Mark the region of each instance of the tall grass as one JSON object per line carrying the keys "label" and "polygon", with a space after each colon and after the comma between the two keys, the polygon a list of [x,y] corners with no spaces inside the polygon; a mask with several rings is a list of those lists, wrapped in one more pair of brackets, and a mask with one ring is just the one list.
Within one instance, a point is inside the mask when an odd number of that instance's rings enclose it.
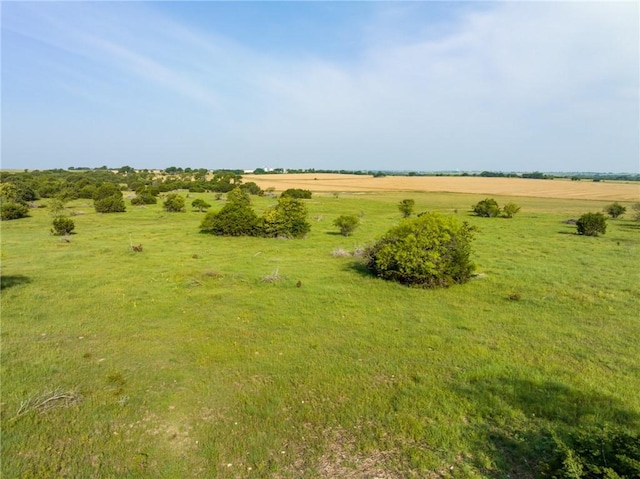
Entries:
{"label": "tall grass", "polygon": [[[512,219],[473,218],[468,211],[482,197],[461,194],[397,193],[315,196],[307,202],[313,229],[306,240],[216,237],[198,233],[202,212],[165,213],[160,205],[129,207],[127,213],[98,215],[84,199],[71,203],[77,233],[67,243],[49,233],[51,218],[45,209],[33,210],[30,218],[2,223],[2,470],[5,477],[428,477],[435,475],[462,477],[535,477],[536,466],[523,467],[534,449],[543,446],[545,428],[616,425],[637,429],[640,415],[639,332],[640,263],[638,225],[624,219],[611,221],[605,237],[583,238],[562,221],[605,206],[593,201],[496,198],[501,204],[513,199],[523,210]],[[479,227],[474,256],[480,275],[468,284],[438,291],[412,289],[367,276],[353,257],[334,257],[337,248],[351,251],[377,238],[401,218],[396,205],[403,198],[416,199],[416,211],[430,210],[453,214]],[[341,236],[332,223],[342,213],[361,216],[361,226],[349,237]],[[51,401],[53,408],[36,407],[56,394],[72,396],[74,401]],[[276,201],[260,197],[254,203],[259,212]],[[131,252],[130,242],[143,245],[143,252]],[[222,205],[206,195],[201,196],[218,208]],[[278,281],[262,281],[277,271]]]}

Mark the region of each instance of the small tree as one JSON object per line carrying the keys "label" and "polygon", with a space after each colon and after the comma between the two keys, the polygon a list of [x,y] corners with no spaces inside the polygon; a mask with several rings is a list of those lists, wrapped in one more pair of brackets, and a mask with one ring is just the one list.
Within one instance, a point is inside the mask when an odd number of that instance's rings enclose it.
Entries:
{"label": "small tree", "polygon": [[310,224],[306,221],[307,217],[307,210],[305,205],[301,200],[294,198],[285,196],[278,199],[278,204],[273,208],[267,211],[261,221],[261,228],[263,236],[272,237],[282,237],[300,238],[307,234],[310,230]]}
{"label": "small tree", "polygon": [[634,211],[634,218],[636,221],[640,221],[640,202],[639,202],[632,204],[632,208]]}
{"label": "small tree", "polygon": [[353,215],[342,215],[334,220],[333,224],[340,229],[340,233],[344,236],[348,236],[352,234],[355,229],[359,226],[359,218]]}
{"label": "small tree", "polygon": [[404,284],[427,288],[447,286],[468,281],[475,267],[470,258],[472,241],[475,229],[465,222],[461,224],[454,216],[443,216],[436,213],[425,213],[417,217],[405,219],[396,227],[391,229],[378,241],[367,249],[364,254],[366,268],[383,279],[394,280]]}
{"label": "small tree", "polygon": [[163,209],[168,212],[185,212],[185,199],[181,196],[176,193],[169,193],[163,203]]}
{"label": "small tree", "polygon": [[626,207],[617,202],[615,202],[605,207],[604,210],[611,218],[615,219],[623,215],[626,211]]}
{"label": "small tree", "polygon": [[577,220],[576,225],[578,234],[588,236],[598,236],[598,234],[605,234],[606,230],[606,217],[602,213],[598,212],[599,213],[585,213]]}
{"label": "small tree", "polygon": [[404,199],[398,204],[398,208],[402,214],[405,218],[410,216],[413,212],[415,205],[415,200],[411,199]]}
{"label": "small tree", "polygon": [[508,202],[503,208],[503,213],[504,217],[508,218],[512,218],[512,217],[521,210],[520,206],[512,202]]}
{"label": "small tree", "polygon": [[203,212],[207,210],[207,209],[211,207],[211,205],[204,200],[200,198],[196,199],[192,201],[192,206],[193,208],[199,210],[197,211]]}
{"label": "small tree", "polygon": [[498,204],[495,199],[491,198],[486,199],[481,201],[472,207],[475,214],[481,217],[495,217],[499,216],[500,212],[500,208]]}
{"label": "small tree", "polygon": [[131,199],[131,205],[138,205],[157,204],[157,198],[151,192],[145,191],[137,194],[137,196]]}
{"label": "small tree", "polygon": [[53,222],[52,234],[59,236],[68,235],[75,229],[75,225],[74,221],[70,218],[63,216],[59,216],[54,219]]}

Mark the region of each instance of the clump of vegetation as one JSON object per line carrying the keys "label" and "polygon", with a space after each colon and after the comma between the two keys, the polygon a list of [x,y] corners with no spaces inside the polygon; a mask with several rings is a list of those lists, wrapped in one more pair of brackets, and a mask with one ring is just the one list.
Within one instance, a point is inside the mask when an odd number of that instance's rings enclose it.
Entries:
{"label": "clump of vegetation", "polygon": [[0,186],[1,220],[11,220],[23,218],[28,216],[29,209],[18,187],[10,183],[2,183]]}
{"label": "clump of vegetation", "polygon": [[404,284],[428,288],[443,287],[466,282],[470,279],[475,266],[470,260],[471,246],[475,229],[465,222],[461,223],[454,217],[441,215],[436,213],[425,213],[415,218],[405,219],[397,226],[388,231],[381,239],[367,249],[364,256],[366,266],[371,272],[384,279],[397,281]]}
{"label": "clump of vegetation", "polygon": [[632,204],[632,208],[634,211],[634,218],[636,221],[640,221],[640,202]]}
{"label": "clump of vegetation", "polygon": [[163,209],[168,212],[185,212],[185,198],[176,193],[169,193],[163,203]]}
{"label": "clump of vegetation", "polygon": [[60,216],[53,219],[53,227],[51,231],[53,235],[62,236],[71,234],[75,228],[75,224],[73,220],[65,216]]}
{"label": "clump of vegetation", "polygon": [[508,202],[503,208],[503,216],[507,218],[512,218],[515,214],[519,212],[521,208],[520,206],[512,202]]}
{"label": "clump of vegetation", "polygon": [[615,202],[605,207],[604,210],[611,218],[615,219],[623,215],[626,211],[626,207],[617,202]]}
{"label": "clump of vegetation", "polygon": [[138,193],[137,196],[131,199],[131,205],[138,205],[157,204],[157,198],[151,192],[143,191],[145,192]]}
{"label": "clump of vegetation", "polygon": [[307,210],[305,204],[296,198],[290,197],[279,197],[277,205],[267,211],[261,220],[260,229],[261,236],[272,237],[276,237],[299,238],[304,237],[310,230],[310,225],[307,221]]}
{"label": "clump of vegetation", "polygon": [[1,220],[11,220],[23,218],[29,216],[29,209],[27,205],[21,203],[13,202],[4,202],[3,200],[1,207]]}
{"label": "clump of vegetation", "polygon": [[217,212],[208,212],[201,222],[200,229],[201,232],[222,236],[255,236],[258,231],[258,217],[251,206],[248,194],[240,189],[236,188],[227,194],[227,201],[223,208]]}
{"label": "clump of vegetation", "polygon": [[595,213],[585,213],[577,220],[576,225],[578,234],[588,236],[597,236],[600,234],[605,234],[606,230],[606,217],[602,213],[599,212]]}
{"label": "clump of vegetation", "polygon": [[585,478],[622,479],[640,477],[640,435],[617,426],[608,426],[601,428],[589,428],[579,429],[562,437],[556,431],[545,434],[550,449],[542,456],[543,460],[539,467],[549,475],[560,479]]}
{"label": "clump of vegetation", "polygon": [[254,182],[246,182],[248,183],[244,183],[239,187],[251,195],[263,196],[265,192]]}
{"label": "clump of vegetation", "polygon": [[499,216],[501,210],[496,200],[492,198],[487,198],[477,203],[473,208],[473,212],[478,216],[483,217],[495,217]]}
{"label": "clump of vegetation", "polygon": [[96,189],[93,197],[95,210],[99,213],[106,213],[125,212],[126,210],[122,193],[118,186],[112,183],[105,183]]}
{"label": "clump of vegetation", "polygon": [[411,199],[404,199],[398,204],[398,208],[403,216],[405,218],[410,216],[413,212],[415,205],[415,200]]}
{"label": "clump of vegetation", "polygon": [[350,236],[353,232],[359,225],[360,221],[359,218],[353,215],[342,215],[334,220],[333,224],[338,228],[343,236]]}
{"label": "clump of vegetation", "polygon": [[207,209],[211,207],[211,205],[204,200],[200,198],[196,198],[198,199],[193,200],[191,204],[192,208],[199,210],[197,211],[203,212],[207,210]]}
{"label": "clump of vegetation", "polygon": [[291,188],[282,192],[280,196],[283,197],[289,197],[299,199],[311,199],[312,193],[310,190],[297,188]]}
{"label": "clump of vegetation", "polygon": [[508,202],[502,209],[494,198],[487,198],[472,206],[473,211],[477,216],[484,217],[497,217],[502,215],[505,218],[511,218],[520,211],[521,207],[513,202]]}

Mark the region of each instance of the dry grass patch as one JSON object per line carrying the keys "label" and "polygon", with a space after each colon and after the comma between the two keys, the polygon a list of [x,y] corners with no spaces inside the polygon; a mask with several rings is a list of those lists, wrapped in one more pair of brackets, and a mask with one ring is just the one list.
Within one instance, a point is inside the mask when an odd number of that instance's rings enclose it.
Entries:
{"label": "dry grass patch", "polygon": [[359,175],[323,174],[284,174],[280,175],[243,175],[244,181],[253,181],[264,189],[272,187],[279,191],[291,188],[308,189],[315,192],[381,192],[404,191],[439,192],[467,193],[485,195],[521,196],[530,197],[572,199],[636,201],[640,198],[640,185],[632,182],[602,182],[557,180],[545,180],[514,178],[457,177],[415,177],[389,176],[381,178]]}

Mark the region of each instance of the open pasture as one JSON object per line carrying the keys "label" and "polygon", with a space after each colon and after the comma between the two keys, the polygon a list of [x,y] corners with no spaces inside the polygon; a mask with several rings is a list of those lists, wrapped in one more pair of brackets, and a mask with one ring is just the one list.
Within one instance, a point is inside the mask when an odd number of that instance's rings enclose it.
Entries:
{"label": "open pasture", "polygon": [[[467,184],[514,184],[507,197],[504,189],[451,193],[411,191],[422,181],[445,182],[446,178],[344,178],[344,188],[318,174],[316,180],[297,175],[276,188],[300,187],[320,191],[361,191],[355,194],[319,194],[307,201],[312,228],[307,239],[223,238],[198,233],[202,212],[165,213],[160,205],[131,207],[121,214],[96,214],[87,199],[70,203],[77,232],[65,241],[50,234],[51,218],[46,208],[33,210],[29,218],[2,223],[2,477],[165,478],[466,478],[538,477],[541,465],[552,449],[552,437],[592,428],[622,427],[637,431],[640,424],[640,326],[638,319],[640,240],[638,224],[624,218],[609,221],[607,234],[599,238],[580,237],[564,220],[600,209],[612,200],[630,200],[638,185],[614,185],[577,182],[469,179]],[[479,227],[474,246],[478,277],[467,284],[440,290],[415,290],[368,276],[353,257],[333,256],[338,248],[353,251],[378,237],[401,219],[396,204],[403,198],[415,198],[417,211],[431,210],[454,215]],[[471,217],[470,206],[490,194],[501,204],[515,200],[523,210],[512,219]],[[528,184],[599,191],[580,199],[557,198],[518,188]],[[331,222],[341,214],[358,214],[362,224],[350,238],[339,235]],[[398,191],[374,192],[361,184],[380,185],[401,180]],[[244,177],[267,188],[279,176]],[[259,212],[275,202],[273,198],[253,198]],[[200,196],[220,209],[211,194],[191,194],[187,201]],[[130,242],[143,245],[143,252],[131,252]]]}
{"label": "open pasture", "polygon": [[495,178],[452,176],[390,176],[375,178],[370,175],[319,174],[310,174],[244,175],[245,181],[254,181],[264,189],[272,187],[279,191],[289,188],[300,188],[328,192],[387,192],[396,191],[419,192],[445,192],[483,194],[488,195],[507,195],[531,197],[571,199],[584,199],[620,201],[640,201],[640,184],[636,182],[608,182],[574,181],[560,179],[548,180],[513,178]]}

